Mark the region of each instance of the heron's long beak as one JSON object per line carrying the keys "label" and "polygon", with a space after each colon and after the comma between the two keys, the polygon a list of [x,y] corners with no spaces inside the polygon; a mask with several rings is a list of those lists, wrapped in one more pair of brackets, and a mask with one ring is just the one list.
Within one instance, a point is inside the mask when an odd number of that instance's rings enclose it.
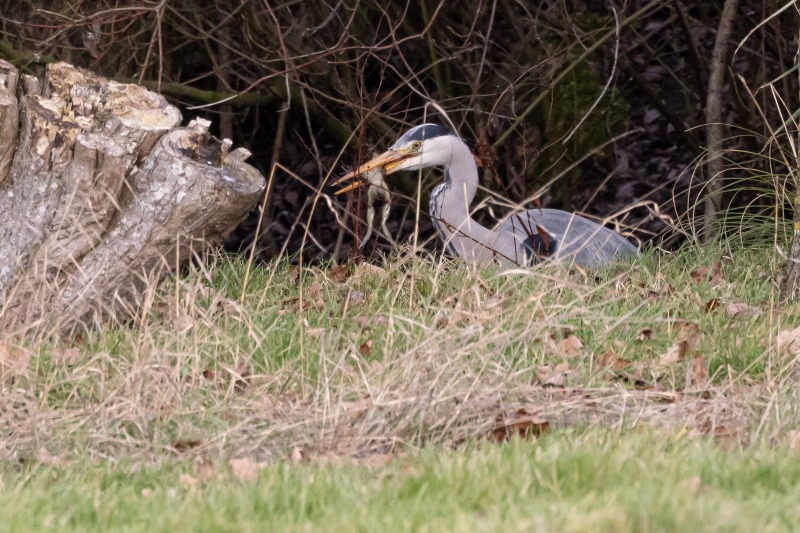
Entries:
{"label": "heron's long beak", "polygon": [[413,155],[412,153],[403,151],[390,149],[368,161],[340,178],[333,183],[334,186],[344,185],[349,180],[354,180],[350,184],[334,193],[336,196],[353,190],[359,187],[363,183],[361,176],[365,173],[374,169],[383,167],[388,175],[403,161]]}

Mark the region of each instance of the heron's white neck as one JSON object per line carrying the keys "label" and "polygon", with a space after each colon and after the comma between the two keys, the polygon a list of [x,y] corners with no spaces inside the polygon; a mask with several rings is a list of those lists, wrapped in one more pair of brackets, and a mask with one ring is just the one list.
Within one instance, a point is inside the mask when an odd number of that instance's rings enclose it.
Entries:
{"label": "heron's white neck", "polygon": [[[469,217],[469,207],[476,195],[478,184],[478,171],[472,154],[467,146],[461,140],[453,138],[452,156],[450,162],[444,166],[445,177],[444,188],[434,199],[436,210],[440,215],[448,218]],[[447,220],[452,224],[458,224],[461,220]]]}
{"label": "heron's white neck", "polygon": [[431,196],[430,213],[433,224],[451,254],[461,256],[469,262],[487,265],[493,262],[501,255],[509,253],[506,248],[513,250],[513,241],[507,247],[499,242],[500,235],[484,227],[471,218],[469,207],[477,192],[478,180],[478,170],[472,153],[462,141],[453,138],[452,156],[448,164],[444,165],[445,179],[443,183],[436,187]]}

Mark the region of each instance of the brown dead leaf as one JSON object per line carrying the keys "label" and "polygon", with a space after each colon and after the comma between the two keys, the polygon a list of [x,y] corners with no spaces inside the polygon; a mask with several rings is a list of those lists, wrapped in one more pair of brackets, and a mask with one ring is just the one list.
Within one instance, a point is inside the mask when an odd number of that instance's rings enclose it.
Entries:
{"label": "brown dead leaf", "polygon": [[575,372],[571,370],[569,363],[565,362],[558,364],[554,369],[547,365],[536,367],[535,374],[541,385],[545,387],[564,387],[565,378]]}
{"label": "brown dead leaf", "polygon": [[698,344],[700,339],[700,328],[696,323],[690,322],[682,322],[677,325],[677,340],[680,351],[679,355],[683,356],[694,351]]}
{"label": "brown dead leaf", "polygon": [[787,353],[792,356],[796,356],[800,355],[800,327],[790,330],[784,330],[779,332],[775,339],[776,347],[778,351]]}
{"label": "brown dead leaf", "polygon": [[362,343],[359,347],[359,352],[362,357],[365,357],[370,355],[372,351],[372,344],[373,344],[371,340],[367,340],[366,342]]}
{"label": "brown dead leaf", "polygon": [[762,311],[760,307],[742,303],[729,303],[725,308],[726,314],[733,318],[738,318],[746,316],[750,316],[754,317],[760,315]]}
{"label": "brown dead leaf", "polygon": [[708,279],[710,272],[711,276],[708,283],[713,287],[721,284],[723,280],[720,261],[716,261],[713,266],[713,271],[711,268],[704,266],[699,267],[691,271],[690,276],[696,284]]}
{"label": "brown dead leaf", "polygon": [[673,344],[662,356],[659,361],[658,366],[672,366],[680,360],[681,352],[680,346],[677,344]]}
{"label": "brown dead leaf", "polygon": [[491,435],[496,442],[502,442],[507,441],[516,436],[521,438],[538,437],[549,428],[549,422],[522,408],[510,415],[498,414]]}
{"label": "brown dead leaf", "polygon": [[643,363],[640,362],[632,363],[632,369],[624,369],[615,373],[617,379],[629,384],[633,385],[636,390],[650,390],[654,388],[654,385],[646,379],[645,380],[644,373],[645,367]]}
{"label": "brown dead leaf", "polygon": [[355,271],[352,277],[354,281],[360,280],[367,276],[373,275],[382,280],[388,275],[388,272],[384,269],[378,266],[366,262],[362,262],[355,267]]}
{"label": "brown dead leaf", "polygon": [[695,283],[699,283],[706,279],[708,275],[709,268],[705,266],[702,266],[695,269],[690,272],[690,276]]}
{"label": "brown dead leaf", "polygon": [[197,447],[203,443],[200,439],[188,437],[182,437],[174,440],[171,443],[172,448],[176,451],[180,453],[190,450]]}
{"label": "brown dead leaf", "polygon": [[583,345],[582,341],[577,336],[573,334],[560,341],[556,346],[556,351],[563,356],[569,358],[577,356],[580,352]]}
{"label": "brown dead leaf", "polygon": [[637,336],[637,341],[642,342],[649,340],[653,337],[653,330],[650,328],[645,328],[641,330]]}
{"label": "brown dead leaf", "polygon": [[705,304],[705,312],[708,313],[714,310],[719,308],[720,304],[719,299],[715,298],[708,300]]}
{"label": "brown dead leaf", "polygon": [[309,288],[307,295],[310,299],[316,299],[320,297],[321,291],[321,285],[317,282],[312,282]]}
{"label": "brown dead leaf", "polygon": [[260,470],[266,468],[267,464],[263,462],[256,462],[249,458],[234,458],[229,461],[230,468],[235,477],[242,481],[251,481],[256,479]]}
{"label": "brown dead leaf", "polygon": [[723,277],[722,273],[721,266],[722,265],[720,261],[716,261],[713,266],[713,272],[712,276],[710,280],[710,286],[716,286],[721,285],[723,281]]}
{"label": "brown dead leaf", "polygon": [[614,352],[610,350],[608,350],[599,358],[598,362],[599,366],[608,367],[614,371],[621,370],[631,365],[631,361],[621,358],[616,356]]}
{"label": "brown dead leaf", "polygon": [[333,283],[340,284],[342,283],[350,277],[350,268],[348,264],[338,264],[336,265],[332,265],[328,270],[327,274]]}
{"label": "brown dead leaf", "polygon": [[292,450],[290,459],[293,464],[298,464],[302,462],[304,457],[302,449],[299,447],[294,447]]}
{"label": "brown dead leaf", "polygon": [[691,377],[692,383],[696,386],[701,386],[707,384],[708,377],[703,356],[699,354],[694,356],[693,360]]}

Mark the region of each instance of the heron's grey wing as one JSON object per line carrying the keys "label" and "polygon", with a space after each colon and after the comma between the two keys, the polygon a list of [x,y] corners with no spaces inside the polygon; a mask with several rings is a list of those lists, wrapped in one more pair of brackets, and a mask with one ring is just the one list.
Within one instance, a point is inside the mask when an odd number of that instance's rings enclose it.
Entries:
{"label": "heron's grey wing", "polygon": [[578,215],[554,209],[534,209],[513,214],[498,225],[497,231],[512,233],[517,241],[520,252],[530,258],[530,262],[535,262],[543,257],[558,260],[574,260],[582,266],[595,267],[610,265],[621,258],[638,254],[638,249],[619,233]]}

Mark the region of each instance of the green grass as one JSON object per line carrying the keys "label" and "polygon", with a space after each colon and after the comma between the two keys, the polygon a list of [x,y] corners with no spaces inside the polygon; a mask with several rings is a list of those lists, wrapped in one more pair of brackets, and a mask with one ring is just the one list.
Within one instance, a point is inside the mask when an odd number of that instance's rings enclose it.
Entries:
{"label": "green grass", "polygon": [[427,449],[396,459],[386,467],[368,468],[343,461],[337,465],[275,463],[261,470],[256,481],[240,481],[223,465],[197,467],[190,463],[166,462],[149,466],[79,464],[65,470],[34,465],[3,468],[0,507],[4,509],[0,531],[261,531],[268,530],[339,531],[750,531],[790,531],[800,520],[800,463],[788,449],[759,446],[726,451],[706,440],[669,438],[656,434],[619,434],[596,430],[559,430],[537,441],[520,441],[453,452]]}
{"label": "green grass", "polygon": [[[4,341],[11,358],[0,369],[0,510],[0,531],[11,530],[364,530],[488,530],[617,531],[790,529],[798,520],[796,505],[800,470],[795,459],[800,419],[795,353],[778,350],[774,336],[800,323],[799,307],[775,305],[777,259],[766,250],[705,247],[671,255],[650,253],[635,263],[597,272],[544,267],[514,276],[399,256],[386,259],[385,268],[362,275],[356,267],[315,266],[300,270],[282,262],[249,270],[244,262],[227,259],[169,282],[153,293],[152,306],[130,325],[103,328],[76,338]],[[238,480],[227,465],[235,456],[266,464],[255,481]],[[509,444],[494,444],[498,431],[523,432],[530,418],[545,434]],[[608,351],[631,364],[617,373],[599,363]],[[732,316],[725,309],[729,303],[754,305],[758,316]],[[721,260],[722,280],[691,273]],[[677,360],[661,365],[662,356],[683,340],[687,347]],[[583,346],[574,353],[563,352],[559,343],[568,336],[579,337]],[[685,324],[697,325],[689,341],[680,336]],[[392,464],[371,469],[363,465],[386,458]],[[564,378],[545,385],[557,366]],[[709,378],[695,375],[698,358]]]}

